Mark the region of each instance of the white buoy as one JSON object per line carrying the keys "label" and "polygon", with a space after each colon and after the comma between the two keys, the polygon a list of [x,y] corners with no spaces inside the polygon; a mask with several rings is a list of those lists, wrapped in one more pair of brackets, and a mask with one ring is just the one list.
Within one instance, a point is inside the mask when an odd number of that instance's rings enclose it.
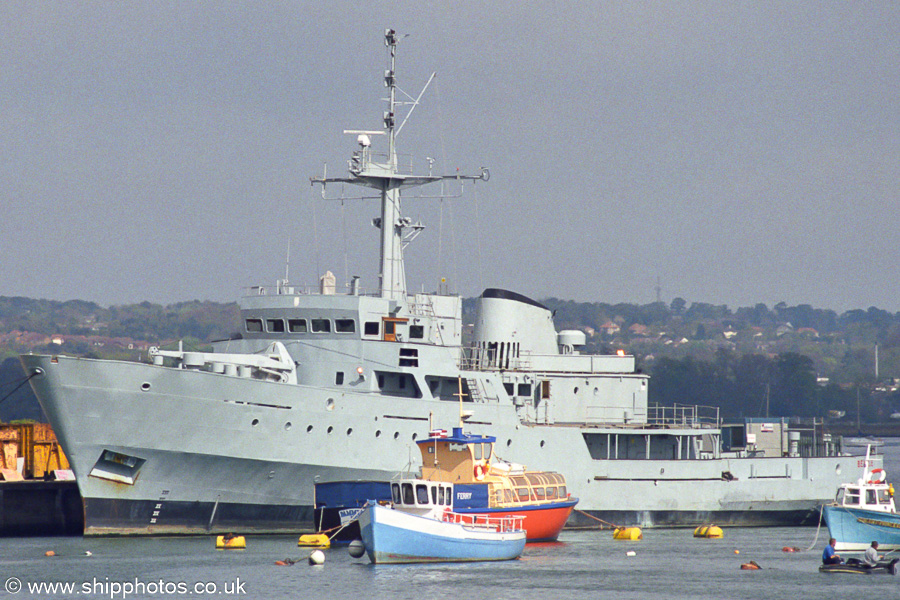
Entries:
{"label": "white buoy", "polygon": [[325,559],[325,555],[322,551],[317,549],[311,552],[309,556],[309,565],[320,565],[324,564]]}
{"label": "white buoy", "polygon": [[632,550],[627,552],[626,551],[626,556],[631,557],[636,556],[636,552]]}
{"label": "white buoy", "polygon": [[365,553],[365,549],[364,545],[361,540],[354,540],[349,544],[348,551],[351,557],[356,558],[362,557]]}
{"label": "white buoy", "polygon": [[90,551],[85,551],[84,554],[86,556],[92,556],[92,552]]}

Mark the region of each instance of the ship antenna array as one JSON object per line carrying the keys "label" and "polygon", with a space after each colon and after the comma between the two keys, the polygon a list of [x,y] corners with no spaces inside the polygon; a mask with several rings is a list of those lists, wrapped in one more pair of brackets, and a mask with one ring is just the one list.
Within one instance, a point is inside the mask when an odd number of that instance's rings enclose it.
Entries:
{"label": "ship antenna array", "polygon": [[[389,89],[388,110],[383,113],[384,130],[378,131],[357,129],[344,131],[344,133],[357,135],[358,148],[353,154],[349,164],[349,177],[329,178],[325,172],[322,177],[310,177],[310,183],[322,185],[322,196],[327,199],[325,189],[329,183],[343,183],[371,188],[377,191],[377,196],[362,196],[358,199],[379,199],[381,203],[381,217],[373,220],[373,224],[381,230],[381,261],[380,284],[382,297],[404,302],[406,298],[405,270],[403,260],[403,249],[424,228],[422,224],[402,216],[401,190],[447,180],[466,181],[488,180],[490,173],[483,167],[478,175],[465,175],[458,173],[450,175],[435,175],[431,174],[420,176],[400,171],[398,167],[395,140],[397,135],[407,121],[434,77],[433,73],[420,94],[415,99],[401,91],[412,102],[398,102],[397,97],[398,90],[395,73],[397,45],[401,39],[392,28],[385,31],[385,43],[390,52],[390,68],[384,72],[384,85]],[[387,136],[388,148],[387,156],[378,156],[371,151],[372,136]],[[411,108],[402,122],[396,127],[396,110],[399,104],[410,104]],[[342,193],[341,201],[356,198],[344,198]]]}

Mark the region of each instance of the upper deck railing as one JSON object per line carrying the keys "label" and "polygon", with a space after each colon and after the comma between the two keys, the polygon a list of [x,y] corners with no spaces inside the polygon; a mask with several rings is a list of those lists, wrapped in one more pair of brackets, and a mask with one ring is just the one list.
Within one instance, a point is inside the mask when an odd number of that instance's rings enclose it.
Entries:
{"label": "upper deck railing", "polygon": [[649,425],[659,426],[692,428],[719,427],[721,423],[719,407],[692,405],[675,404],[671,406],[665,406],[657,404],[649,404],[647,421]]}
{"label": "upper deck railing", "polygon": [[[323,291],[321,284],[314,285],[302,284],[279,284],[272,286],[254,286],[243,288],[243,297],[268,296],[286,296],[327,295],[381,297],[380,289],[369,289],[358,286],[354,287],[352,283],[336,285],[329,290]],[[432,296],[446,296],[450,297],[459,295],[443,289],[426,293]],[[409,302],[411,312],[416,310],[414,302]],[[418,311],[413,314],[423,314]]]}

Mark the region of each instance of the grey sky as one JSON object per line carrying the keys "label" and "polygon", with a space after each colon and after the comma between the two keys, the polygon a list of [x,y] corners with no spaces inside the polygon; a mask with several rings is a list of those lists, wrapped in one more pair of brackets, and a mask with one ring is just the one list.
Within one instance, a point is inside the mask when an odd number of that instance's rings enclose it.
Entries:
{"label": "grey sky", "polygon": [[442,275],[463,295],[476,295],[482,287],[505,287],[539,299],[550,295],[584,301],[651,303],[659,276],[666,302],[675,297],[734,306],[783,302],[841,310],[874,306],[898,312],[900,157],[900,4],[890,2],[524,3],[318,2],[8,2],[0,5],[0,187],[3,210],[0,295],[92,300],[104,304],[237,299],[242,288],[282,278],[290,238],[292,281],[311,284],[327,267],[339,278],[359,274],[365,287],[375,287],[377,258],[374,202],[324,203],[307,181],[328,163],[329,176],[341,174],[356,143],[343,128],[380,128],[384,27],[410,34],[399,47],[399,86],[415,96],[433,70],[437,77],[400,137],[401,152],[413,154],[421,171],[431,155],[439,172],[490,167],[491,181],[455,200],[407,200],[404,210],[429,226],[406,252],[409,288],[433,290]]}

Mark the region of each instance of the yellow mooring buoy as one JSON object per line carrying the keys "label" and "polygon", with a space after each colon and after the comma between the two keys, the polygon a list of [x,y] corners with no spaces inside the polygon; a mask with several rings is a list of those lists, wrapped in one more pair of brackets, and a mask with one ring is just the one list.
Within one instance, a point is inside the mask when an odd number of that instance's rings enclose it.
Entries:
{"label": "yellow mooring buoy", "polygon": [[723,530],[719,527],[715,525],[704,525],[697,527],[694,531],[693,536],[697,538],[718,539],[723,537]]}
{"label": "yellow mooring buoy", "polygon": [[613,539],[618,540],[631,540],[629,541],[643,540],[642,531],[640,527],[616,527],[613,533]]}
{"label": "yellow mooring buoy", "polygon": [[303,547],[327,548],[331,546],[329,537],[325,534],[304,534],[299,537],[298,546]]}
{"label": "yellow mooring buoy", "polygon": [[221,535],[216,537],[216,549],[246,549],[246,544],[245,537],[230,534],[226,535]]}

